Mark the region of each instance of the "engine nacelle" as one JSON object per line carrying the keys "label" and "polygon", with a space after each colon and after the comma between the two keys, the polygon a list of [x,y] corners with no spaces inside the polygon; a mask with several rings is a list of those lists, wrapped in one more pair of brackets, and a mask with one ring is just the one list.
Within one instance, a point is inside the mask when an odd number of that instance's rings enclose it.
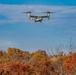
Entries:
{"label": "engine nacelle", "polygon": [[50,17],[50,13],[47,13],[48,19],[49,21]]}
{"label": "engine nacelle", "polygon": [[28,17],[30,20],[31,16],[31,13],[29,11],[28,13]]}

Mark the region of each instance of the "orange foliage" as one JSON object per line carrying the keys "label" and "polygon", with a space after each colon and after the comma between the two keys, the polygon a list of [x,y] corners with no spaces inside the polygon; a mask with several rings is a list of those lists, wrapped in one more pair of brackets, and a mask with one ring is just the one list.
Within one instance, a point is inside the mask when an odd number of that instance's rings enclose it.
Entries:
{"label": "orange foliage", "polygon": [[39,50],[35,52],[31,58],[31,60],[33,60],[37,62],[41,63],[48,59],[48,56],[44,50]]}
{"label": "orange foliage", "polygon": [[8,53],[7,53],[9,56],[15,54],[20,55],[23,51],[17,48],[9,48],[8,51]]}
{"label": "orange foliage", "polygon": [[63,66],[64,64],[64,68],[66,72],[66,73],[70,73],[71,72],[76,71],[76,53],[74,53],[69,55],[66,57],[66,61],[65,59]]}
{"label": "orange foliage", "polygon": [[31,55],[28,51],[24,51],[22,55],[22,56],[24,59],[28,59],[29,60],[31,56]]}
{"label": "orange foliage", "polygon": [[73,74],[75,75],[76,71],[76,53],[75,53],[64,55],[59,54],[59,56],[57,53],[56,58],[53,54],[51,57],[47,55],[49,54],[45,53],[47,52],[43,50],[39,50],[34,53],[30,53],[27,51],[23,51],[19,49],[15,48],[10,48],[9,47],[8,52],[5,52],[1,50],[0,53],[0,75],[67,75],[65,74],[69,75],[73,75]]}

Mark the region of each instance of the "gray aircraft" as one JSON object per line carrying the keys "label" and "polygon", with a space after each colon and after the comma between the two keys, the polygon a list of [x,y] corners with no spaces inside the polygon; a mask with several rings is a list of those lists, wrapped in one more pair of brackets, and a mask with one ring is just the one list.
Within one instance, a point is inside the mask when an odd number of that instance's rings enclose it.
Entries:
{"label": "gray aircraft", "polygon": [[29,11],[27,12],[21,12],[23,13],[27,13],[28,15],[29,20],[32,19],[36,22],[42,22],[43,18],[48,18],[49,21],[50,17],[50,14],[55,12],[48,12],[50,11],[44,12],[44,13],[48,14],[44,16],[37,16],[31,15],[31,12]]}

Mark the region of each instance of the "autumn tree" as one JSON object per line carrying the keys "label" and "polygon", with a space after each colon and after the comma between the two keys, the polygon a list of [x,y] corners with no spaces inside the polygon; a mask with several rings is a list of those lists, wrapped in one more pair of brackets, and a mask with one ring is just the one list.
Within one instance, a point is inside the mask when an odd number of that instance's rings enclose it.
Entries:
{"label": "autumn tree", "polygon": [[23,51],[17,48],[9,48],[7,53],[9,56],[14,54],[19,55],[22,53],[23,53]]}
{"label": "autumn tree", "polygon": [[33,60],[40,63],[43,62],[48,59],[48,56],[44,50],[39,50],[35,52],[31,58],[31,60]]}
{"label": "autumn tree", "polygon": [[76,75],[76,53],[71,53],[73,54],[67,55],[66,60],[65,60],[63,65],[64,65],[65,74],[66,72],[68,75],[72,74],[70,75]]}
{"label": "autumn tree", "polygon": [[25,61],[29,61],[30,57],[31,59],[31,55],[28,51],[24,51],[22,55],[22,56]]}

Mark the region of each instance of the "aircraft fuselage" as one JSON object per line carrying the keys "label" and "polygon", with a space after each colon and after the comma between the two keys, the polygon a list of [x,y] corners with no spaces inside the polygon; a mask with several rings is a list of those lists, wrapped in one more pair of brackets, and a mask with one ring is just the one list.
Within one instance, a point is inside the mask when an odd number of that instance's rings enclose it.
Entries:
{"label": "aircraft fuselage", "polygon": [[35,17],[35,22],[41,22],[42,20],[42,18],[41,17],[37,17],[36,19]]}

